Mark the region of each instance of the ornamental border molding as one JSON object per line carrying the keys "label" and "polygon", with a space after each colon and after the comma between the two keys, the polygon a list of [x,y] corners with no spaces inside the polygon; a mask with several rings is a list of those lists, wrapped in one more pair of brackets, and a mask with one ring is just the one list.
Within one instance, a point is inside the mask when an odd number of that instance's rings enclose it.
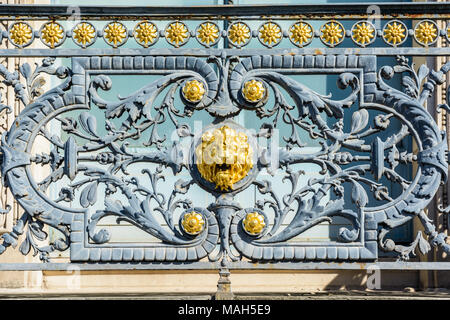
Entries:
{"label": "ornamental border molding", "polygon": [[[25,211],[11,232],[4,234],[0,253],[10,246],[15,247],[19,236],[26,231],[26,238],[19,250],[26,255],[32,249],[46,262],[53,250],[63,251],[70,247],[71,262],[161,261],[172,262],[196,261],[207,257],[211,261],[239,261],[232,249],[232,245],[242,256],[254,261],[351,260],[358,261],[374,261],[378,256],[378,248],[396,253],[405,261],[418,249],[424,254],[432,249],[420,232],[409,246],[399,245],[386,237],[388,232],[418,216],[431,243],[450,253],[450,247],[445,241],[446,235],[438,232],[423,210],[433,198],[442,180],[446,181],[448,172],[446,136],[422,105],[436,86],[443,83],[450,64],[445,64],[438,72],[421,65],[417,74],[404,57],[397,57],[398,66],[377,68],[375,55],[248,55],[243,50],[242,57],[212,56],[206,59],[200,56],[154,56],[74,57],[71,67],[54,67],[52,58],[45,58],[33,73],[28,63],[20,67],[20,72],[27,80],[27,86],[21,85],[16,74],[0,69],[6,84],[14,87],[17,97],[27,106],[15,120],[15,125],[2,138],[2,177],[16,199]],[[212,185],[203,182],[195,164],[184,164],[182,152],[177,145],[162,149],[160,139],[152,134],[149,145],[157,145],[159,151],[150,153],[144,157],[146,161],[170,167],[175,174],[184,166],[191,172],[192,182],[176,183],[174,193],[186,193],[191,183],[196,183],[218,199],[207,208],[190,207],[184,202],[186,212],[200,213],[205,221],[203,231],[193,237],[177,231],[169,210],[162,213],[175,234],[165,232],[154,219],[152,211],[131,192],[130,183],[143,190],[137,180],[124,181],[114,177],[111,173],[78,164],[78,153],[97,148],[90,146],[78,146],[72,136],[64,143],[42,131],[43,126],[62,112],[77,109],[88,109],[91,102],[104,109],[106,115],[113,118],[130,111],[123,106],[128,104],[138,109],[121,125],[130,129],[140,117],[150,117],[145,102],[156,92],[173,85],[159,110],[173,106],[173,94],[190,78],[205,84],[205,91],[199,100],[190,101],[184,96],[185,111],[180,117],[189,117],[194,112],[204,110],[220,120],[211,127],[229,123],[230,128],[241,129],[229,119],[245,109],[252,111],[261,118],[268,117],[278,110],[266,108],[267,99],[263,96],[255,100],[245,99],[244,84],[253,81],[273,90],[278,108],[289,115],[289,109],[275,85],[279,85],[289,92],[300,111],[300,118],[311,118],[325,139],[331,141],[331,145],[324,144],[320,154],[308,160],[320,164],[334,175],[337,182],[322,180],[323,193],[332,188],[338,197],[324,206],[305,200],[294,192],[300,172],[285,170],[293,187],[290,199],[283,197],[283,204],[277,198],[269,182],[257,180],[258,171],[267,166],[260,155],[250,173],[231,190],[219,190]],[[81,206],[87,209],[92,203],[99,181],[108,181],[126,194],[131,207],[104,202],[107,208],[88,217],[86,209],[73,209],[50,200],[33,179],[29,167],[32,162],[53,164],[57,169],[43,186],[64,175],[72,180],[80,170],[95,178],[82,192]],[[355,172],[339,169],[337,165],[350,163],[354,156],[330,150],[344,145],[361,151],[371,151],[370,168],[361,166],[360,171],[370,171],[379,179],[385,172],[385,151],[391,149],[388,161],[393,168],[401,161],[408,162],[417,161],[418,169],[415,178],[409,183],[400,180],[405,186],[402,194],[384,205],[371,207],[366,193],[360,183],[365,180]],[[258,212],[264,216],[264,203],[245,208],[232,200],[235,194],[253,184],[263,194],[270,194],[273,200],[267,201],[275,212],[275,220],[271,231],[254,237],[243,229],[242,221],[247,213]],[[118,215],[160,239],[163,243],[155,245],[144,245],[139,243],[110,245],[107,230],[96,231],[97,221],[109,214]],[[344,228],[340,234],[341,241],[321,244],[293,243],[288,240],[334,215],[343,215],[352,219],[354,228]],[[403,121],[402,131],[385,140],[377,137],[370,146],[354,137],[368,124],[367,108],[382,111]],[[159,74],[161,79],[146,85],[134,94],[119,101],[104,101],[96,90],[110,90],[113,84],[107,74]],[[288,78],[288,74],[337,74],[339,89],[351,88],[351,93],[343,100],[334,100],[329,96],[320,95],[302,84]],[[284,122],[291,125],[294,131],[288,141],[289,148],[279,150],[280,163],[287,168],[292,164],[305,162],[305,156],[298,153],[291,147],[301,145],[294,133],[296,125],[313,132],[314,127],[285,118]],[[352,106],[357,100],[360,108],[352,116],[352,133],[345,133],[338,120],[331,128],[320,117],[320,112],[326,112],[328,116],[343,121],[343,109]],[[38,133],[46,136],[58,149],[49,156],[30,156],[31,148]],[[41,72],[62,79],[62,83],[40,95],[33,96],[34,83]],[[405,136],[406,131],[418,142],[418,155],[405,155],[400,160],[395,144]],[[44,225],[53,226],[64,236],[45,247],[39,247],[34,239],[45,240]],[[404,72],[414,77],[403,92],[389,86],[388,80]],[[356,211],[344,209],[341,182],[353,183],[351,199],[357,207]],[[295,199],[299,204],[296,215],[283,231],[275,233]],[[92,117],[85,111],[78,120],[85,131],[95,134]],[[388,128],[388,118],[380,118],[377,129],[371,128],[366,135]],[[154,186],[162,176],[160,169],[147,173]],[[191,135],[190,129],[174,121],[181,136]],[[156,190],[144,192],[164,204]],[[220,237],[220,250],[218,256],[210,257]],[[371,187],[380,192],[382,185],[369,181]],[[66,187],[60,200],[71,196]],[[64,125],[69,128],[75,124],[66,118]],[[218,72],[214,71],[213,64],[218,65]],[[151,119],[156,127],[158,119]],[[450,109],[444,104],[438,108]],[[200,142],[196,139],[192,149]],[[124,155],[133,156],[121,149]]]}

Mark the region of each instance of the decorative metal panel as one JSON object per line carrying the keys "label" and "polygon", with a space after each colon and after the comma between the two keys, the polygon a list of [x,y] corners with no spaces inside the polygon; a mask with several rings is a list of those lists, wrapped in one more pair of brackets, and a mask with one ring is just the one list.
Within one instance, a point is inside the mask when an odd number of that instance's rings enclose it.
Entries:
{"label": "decorative metal panel", "polygon": [[[5,56],[24,55],[45,57],[35,68],[25,63],[14,73],[0,65],[0,74],[26,107],[2,136],[2,179],[24,211],[11,232],[2,235],[1,253],[9,246],[17,247],[19,236],[25,235],[19,249],[24,254],[39,254],[42,261],[49,261],[51,252],[70,250],[70,262],[174,262],[221,261],[226,264],[241,260],[256,262],[311,261],[376,261],[380,248],[406,261],[418,250],[424,254],[431,249],[430,243],[450,253],[445,233],[438,232],[425,210],[448,173],[446,136],[424,106],[434,90],[445,82],[450,63],[435,71],[424,65],[414,69],[406,55],[449,54],[448,48],[429,48],[439,39],[447,42],[448,32],[429,19],[420,20],[412,30],[402,20],[388,20],[379,29],[367,20],[357,21],[348,31],[340,21],[327,20],[315,31],[312,21],[294,20],[285,31],[277,22],[267,20],[254,30],[243,20],[232,21],[224,31],[211,15],[191,31],[183,20],[174,20],[160,31],[149,15],[148,20],[139,20],[131,31],[120,20],[105,23],[101,31],[86,19],[67,31],[57,20],[44,21],[38,32],[26,21],[14,21],[2,35],[18,49],[0,50]],[[117,224],[125,222],[157,239],[153,242],[112,243],[109,231],[101,226],[103,219],[115,217]],[[350,222],[341,228],[336,241],[309,243],[295,238],[320,224],[333,221],[338,216]],[[388,233],[416,217],[423,223],[426,237],[419,231],[411,245],[395,244]],[[115,75],[142,77],[141,85],[129,97],[105,98],[105,92],[115,91]],[[336,83],[328,95],[314,91],[304,75],[334,76]],[[185,195],[194,186],[215,197],[215,201],[202,208]],[[240,125],[236,119],[243,111],[262,122],[258,131]],[[207,114],[213,119],[197,132],[188,122],[197,114]],[[321,174],[301,184],[306,163],[318,166]],[[33,176],[33,167],[46,166],[52,170],[41,182]],[[261,172],[278,175],[282,171],[283,188],[276,188]],[[253,187],[259,200],[237,201],[237,195]],[[61,237],[42,245],[47,238],[46,225],[58,230]],[[47,91],[42,90],[42,75],[54,77],[56,85]],[[378,65],[377,58],[383,55],[396,57],[396,65]],[[56,66],[55,57],[71,57],[70,66]],[[303,140],[306,135],[320,147],[311,152]],[[26,49],[38,38],[49,49]],[[91,48],[101,37],[112,49]],[[80,49],[58,49],[66,41],[74,41]],[[245,49],[250,41],[259,41],[265,49]],[[174,48],[149,48],[164,39]],[[410,36],[422,47],[402,47]],[[143,49],[120,48],[133,39]],[[58,123],[63,134],[57,134],[48,127],[52,121]],[[204,49],[179,48],[193,40]],[[138,175],[129,169],[138,164],[145,167]],[[46,140],[49,152],[44,152],[37,138]],[[216,48],[223,41],[236,48]],[[169,143],[168,135],[173,133],[177,138]],[[180,174],[187,178],[169,182]],[[395,85],[397,77],[401,79],[401,89]],[[77,118],[71,116],[73,111],[79,111]],[[384,43],[374,45],[378,37]],[[139,151],[129,147],[139,144]]]}

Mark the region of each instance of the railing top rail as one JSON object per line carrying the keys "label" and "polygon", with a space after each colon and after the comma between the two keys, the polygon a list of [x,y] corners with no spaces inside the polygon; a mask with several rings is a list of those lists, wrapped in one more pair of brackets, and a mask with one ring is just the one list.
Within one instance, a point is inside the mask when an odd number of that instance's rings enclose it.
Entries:
{"label": "railing top rail", "polygon": [[287,5],[219,5],[197,6],[80,6],[54,5],[0,5],[0,18],[5,19],[43,19],[47,18],[64,19],[71,17],[75,13],[82,18],[97,19],[111,19],[118,18],[128,20],[146,17],[154,19],[187,18],[195,20],[208,18],[221,19],[229,19],[239,17],[249,19],[263,19],[267,17],[282,19],[306,18],[327,19],[334,17],[341,19],[356,19],[370,15],[374,13],[373,9],[376,5],[380,10],[381,15],[388,18],[412,18],[416,19],[427,18],[444,19],[450,17],[450,3],[440,3],[418,2],[411,3],[394,2],[390,3],[357,3],[309,4]]}
{"label": "railing top rail", "polygon": [[253,55],[265,55],[269,54],[282,55],[293,55],[297,54],[312,55],[365,55],[392,56],[402,55],[423,56],[450,56],[450,47],[436,48],[411,47],[397,48],[328,48],[312,48],[281,48],[269,49],[263,48],[242,50],[234,48],[226,49],[215,49],[203,50],[196,48],[160,48],[156,49],[140,48],[97,48],[83,49],[69,48],[41,49],[27,48],[19,50],[17,48],[5,49],[0,49],[0,56],[19,57],[70,57],[111,56],[155,56],[159,55],[176,56],[193,56],[204,57],[215,56],[219,57],[225,52],[229,57],[238,54],[242,57],[249,57]]}

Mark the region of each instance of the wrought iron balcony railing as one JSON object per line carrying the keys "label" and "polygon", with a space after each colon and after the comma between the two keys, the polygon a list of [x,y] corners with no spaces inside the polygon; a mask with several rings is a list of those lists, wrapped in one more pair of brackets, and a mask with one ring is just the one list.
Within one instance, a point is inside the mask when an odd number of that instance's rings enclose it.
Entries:
{"label": "wrought iron balcony railing", "polygon": [[[0,65],[3,81],[25,107],[2,136],[2,182],[24,211],[10,232],[4,233],[0,251],[17,246],[23,254],[37,253],[44,262],[49,262],[53,252],[70,250],[70,263],[102,263],[88,268],[249,268],[259,261],[281,268],[323,268],[321,261],[375,263],[380,250],[396,254],[401,261],[432,249],[430,244],[450,253],[445,231],[437,230],[425,211],[448,174],[447,137],[424,106],[435,90],[447,85],[448,62],[434,70],[424,65],[414,69],[412,62],[415,57],[449,57],[450,26],[444,23],[450,16],[449,3],[395,4],[378,4],[379,16],[367,15],[367,4],[298,5],[286,6],[117,7],[79,7],[76,22],[69,28],[70,8],[63,6],[0,6],[0,18],[7,23],[1,34],[0,56],[41,58],[41,63],[33,67],[25,62],[16,72]],[[112,234],[101,222],[112,217],[152,236],[151,242],[111,242]],[[335,218],[345,221],[333,239],[319,243],[299,240],[300,236],[322,223],[333,223]],[[396,243],[388,234],[416,218],[420,220],[424,228],[409,244]],[[140,77],[139,84],[128,97],[111,98],[117,76]],[[318,92],[312,80],[317,74],[337,82],[327,88],[329,95]],[[212,195],[215,200],[205,207],[192,201],[193,192]],[[243,114],[259,127],[254,131],[238,121]],[[447,268],[445,263],[440,265],[401,265],[419,268]],[[197,131],[192,121],[201,115],[204,127]],[[48,90],[43,88],[43,76],[52,77]],[[41,180],[35,177],[36,170],[49,173]],[[383,62],[382,57],[391,57],[395,65]],[[1,270],[26,267],[0,265]],[[45,229],[59,236],[49,240]],[[58,58],[70,58],[70,63],[58,62]],[[445,102],[436,108],[450,110]],[[56,264],[45,264],[46,268],[58,269]],[[3,103],[4,113],[13,108]],[[307,176],[315,165],[315,176]]]}

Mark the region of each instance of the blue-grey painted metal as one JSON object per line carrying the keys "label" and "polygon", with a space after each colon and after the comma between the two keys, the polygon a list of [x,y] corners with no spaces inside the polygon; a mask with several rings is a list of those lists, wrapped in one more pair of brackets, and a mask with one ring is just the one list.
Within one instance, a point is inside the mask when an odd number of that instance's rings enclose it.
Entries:
{"label": "blue-grey painted metal", "polygon": [[[27,80],[28,88],[18,82],[18,75],[2,70],[7,84],[13,86],[17,96],[28,107],[15,119],[15,125],[2,138],[2,172],[5,182],[25,212],[11,233],[3,235],[2,251],[9,246],[16,246],[18,236],[27,232],[19,250],[26,255],[32,248],[47,262],[50,251],[70,249],[71,261],[197,261],[205,257],[236,261],[240,259],[229,249],[232,243],[241,256],[257,261],[350,260],[364,261],[377,259],[379,245],[383,250],[396,252],[406,261],[418,246],[423,254],[431,248],[420,233],[410,246],[397,245],[385,237],[388,232],[417,216],[421,219],[431,243],[450,251],[443,234],[437,233],[423,210],[432,199],[441,181],[447,177],[446,145],[444,136],[423,104],[435,86],[443,82],[450,63],[437,72],[422,66],[417,75],[404,58],[398,57],[398,66],[377,68],[375,56],[320,55],[254,56],[238,60],[223,55],[219,57],[147,56],[73,58],[71,68],[53,66],[54,59],[48,58],[33,72],[27,64],[19,69]],[[274,150],[261,150],[254,173],[247,176],[232,192],[222,192],[203,182],[179,144],[164,148],[157,128],[163,116],[171,120],[181,139],[192,136],[191,128],[179,121],[203,109],[218,119],[218,125],[233,123],[228,118],[244,109],[254,110],[260,118],[279,118],[292,129],[292,135],[285,138],[288,144],[277,151],[280,164],[293,189],[280,200],[272,190],[269,181],[259,180],[257,171],[270,165],[267,155]],[[185,193],[192,183],[197,183],[217,197],[217,203],[207,208],[190,208],[203,215],[207,223],[204,231],[195,238],[185,236],[173,222],[173,202],[177,195]],[[162,241],[159,245],[107,245],[110,239],[109,231],[96,228],[97,222],[110,215],[129,222]],[[114,85],[107,74],[125,70],[128,74],[156,74],[161,78],[144,86],[131,96],[115,101],[106,101],[99,96],[98,90],[109,90]],[[321,222],[329,220],[334,216],[342,216],[352,221],[352,228],[341,228],[338,243],[307,245],[288,241]],[[292,74],[314,73],[319,72],[339,73],[338,88],[351,88],[347,98],[336,100],[319,94],[291,78]],[[255,238],[243,231],[242,222],[245,212],[274,209],[273,226],[264,238]],[[65,111],[88,108],[92,103],[105,110],[107,120],[127,114],[119,129],[109,125],[105,136],[98,136],[95,118],[87,112],[81,113],[78,120],[62,117]],[[207,92],[202,100],[194,104],[186,102],[184,112],[175,108],[173,96],[184,82],[194,78],[206,84]],[[267,106],[265,101],[253,105],[242,97],[242,84],[251,79],[258,79],[274,90],[275,107]],[[172,167],[174,174],[184,168],[191,168],[193,181],[178,181],[169,200],[157,191],[157,183],[162,177],[162,166]],[[135,162],[159,163],[160,168],[154,172],[146,171],[153,187],[149,189],[135,178],[126,180],[115,175]],[[298,180],[302,172],[290,168],[295,163],[315,163],[322,167],[323,178],[310,180],[307,186],[297,189]],[[232,197],[252,184],[262,193],[269,196],[265,201],[243,209]],[[61,84],[33,100],[31,88],[41,72],[65,79]],[[156,146],[158,151],[134,155],[122,141],[140,136],[147,130],[151,132],[147,146]],[[72,181],[78,174],[89,178],[60,189],[60,196],[55,202],[44,193],[48,186],[66,176]],[[42,135],[54,146],[46,161],[30,154],[36,135]],[[322,149],[312,154],[299,152],[303,146],[297,130],[309,130],[311,136],[321,141]],[[42,182],[33,181],[29,165],[43,161],[50,163],[54,171]],[[407,73],[412,77],[406,94],[391,87],[385,82],[396,73]],[[386,141],[377,138],[369,145],[364,138],[379,134],[388,128],[392,117],[403,123],[399,132],[391,132]],[[41,248],[36,242],[46,237],[42,229],[46,223],[60,231],[63,237]],[[63,131],[70,135],[65,142],[42,128],[56,116],[61,122]],[[104,208],[89,218],[86,209],[96,202],[99,184],[106,185]],[[401,163],[411,163],[415,160],[419,169],[411,182],[394,170]],[[407,136],[413,136],[418,146],[417,154],[398,151],[396,145]],[[401,185],[403,192],[396,198],[391,198],[388,188],[377,182],[382,176]],[[357,102],[360,109],[353,114],[349,133],[343,130],[344,110]],[[167,87],[171,87],[155,115],[151,113],[155,97]],[[72,202],[76,190],[82,188],[79,210],[59,203]],[[281,92],[281,87],[293,98],[298,112],[297,117]],[[288,212],[294,210],[295,216],[284,230],[278,230]],[[277,121],[261,125],[268,140]],[[120,191],[127,199],[126,203],[110,200],[110,195]],[[385,202],[381,205],[370,204],[368,193]],[[160,213],[168,224],[165,229],[155,218]],[[73,137],[81,137],[91,142],[79,146]],[[237,61],[229,75],[220,69],[228,70],[231,59]],[[220,254],[211,256],[220,236]],[[369,126],[369,110],[379,111]],[[344,197],[349,191],[353,205],[348,207]],[[324,114],[337,120],[330,128]],[[135,189],[146,195],[144,199],[137,197]],[[110,165],[107,170],[91,163]],[[101,150],[95,157],[83,156]],[[325,200],[330,191],[335,199]],[[219,77],[214,70],[213,65],[219,67]],[[154,207],[149,207],[152,199],[156,200]],[[349,149],[361,155],[352,156]]]}
{"label": "blue-grey painted metal", "polygon": [[[25,107],[1,140],[1,169],[3,185],[8,188],[24,211],[11,232],[2,235],[1,254],[10,246],[16,247],[20,236],[24,236],[18,250],[25,255],[31,252],[48,264],[52,252],[70,250],[70,260],[86,269],[104,268],[147,269],[158,268],[158,263],[169,263],[170,268],[248,268],[258,261],[258,268],[314,269],[337,268],[337,264],[324,264],[320,262],[376,262],[380,249],[394,254],[401,260],[408,260],[419,251],[424,254],[430,251],[432,245],[450,253],[445,234],[438,232],[424,210],[434,197],[441,182],[448,180],[447,138],[423,105],[434,90],[445,82],[450,63],[445,64],[440,70],[431,70],[423,64],[416,72],[405,55],[450,55],[449,48],[356,48],[257,49],[87,49],[0,49],[1,56],[45,57],[35,69],[24,63],[15,73],[0,65],[0,75]],[[224,126],[245,134],[254,151],[252,168],[230,189],[220,189],[201,175],[195,152],[207,130],[219,129]],[[158,242],[140,243],[114,243],[108,229],[100,227],[103,219],[111,216],[151,235]],[[331,222],[334,217],[343,217],[351,224],[341,228],[336,241],[313,243],[298,241],[297,237],[323,222]],[[111,100],[104,99],[104,92],[115,88],[112,75],[152,75],[152,81],[145,83],[131,95]],[[336,89],[329,95],[320,94],[294,76],[315,74],[332,75],[337,79]],[[421,221],[426,237],[419,231],[410,245],[396,244],[388,234],[416,217]],[[194,184],[215,197],[216,201],[204,208],[183,197]],[[194,211],[205,221],[200,234],[190,234],[182,228],[181,217]],[[260,172],[272,173],[274,161],[279,163],[288,190],[275,190]],[[267,223],[262,232],[256,235],[244,230],[243,220],[250,213],[259,213]],[[247,130],[232,119],[244,111],[263,121],[258,133]],[[245,97],[244,87],[252,81],[258,82],[273,99],[263,98],[252,101]],[[206,89],[199,101],[191,101],[184,96],[183,87],[194,79]],[[186,121],[199,113],[207,113],[215,120],[199,134]],[[176,180],[168,194],[160,192],[167,166],[173,175],[182,172],[190,178]],[[305,173],[297,164],[314,164],[321,168],[320,175],[307,181],[306,186],[299,181]],[[253,186],[263,200],[242,203],[236,202],[236,195]],[[32,165],[48,165],[52,172],[42,181],[35,181],[31,169]],[[51,147],[49,153],[37,154],[33,152],[37,137],[46,139]],[[60,79],[59,84],[44,93],[41,89],[43,74]],[[144,169],[139,177],[131,175],[127,169],[137,163],[152,164],[156,169]],[[105,120],[105,133],[101,135],[91,108],[102,110]],[[286,145],[273,147],[275,131],[283,127],[291,132],[282,137]],[[178,138],[171,144],[167,144],[161,126],[171,125]],[[396,56],[396,66],[377,66],[377,56]],[[41,246],[48,236],[43,228],[47,225],[59,231],[59,238]],[[302,138],[306,134],[321,147],[309,153]],[[72,57],[70,67],[55,67],[55,57]],[[145,152],[137,152],[129,148],[129,141],[144,141]],[[63,136],[50,131],[46,127],[52,120],[59,123]],[[92,9],[88,12],[98,17],[112,12],[110,8]],[[397,74],[403,78],[401,90],[391,86],[391,81]],[[41,270],[61,270],[67,265],[43,264]],[[0,270],[27,269],[21,265],[0,265]],[[56,198],[47,193],[51,186],[58,189]],[[408,149],[409,138],[418,146],[415,151]],[[412,270],[424,267],[413,263],[406,266]],[[402,168],[412,171],[412,178],[403,174]],[[80,112],[76,120],[69,115],[72,111]],[[341,89],[345,98],[334,98]],[[259,139],[265,142],[262,147],[255,142]],[[359,264],[347,264],[350,270]],[[450,109],[446,103],[438,108]],[[9,207],[0,211],[8,215]],[[71,182],[61,187],[62,180]],[[11,108],[1,104],[1,110]]]}
{"label": "blue-grey painted metal", "polygon": [[228,56],[232,56],[249,57],[255,55],[358,55],[396,56],[398,55],[409,56],[450,56],[450,47],[434,47],[425,49],[420,47],[413,48],[407,47],[387,48],[389,47],[363,48],[293,48],[279,48],[267,49],[263,48],[257,49],[229,49],[181,48],[177,49],[169,48],[150,48],[146,49],[140,48],[120,48],[114,49],[110,48],[70,49],[29,49],[25,48],[20,50],[14,49],[0,49],[0,56],[23,57],[75,57],[108,56],[154,56],[158,55],[165,56],[195,56],[199,57],[220,56],[224,53]]}

